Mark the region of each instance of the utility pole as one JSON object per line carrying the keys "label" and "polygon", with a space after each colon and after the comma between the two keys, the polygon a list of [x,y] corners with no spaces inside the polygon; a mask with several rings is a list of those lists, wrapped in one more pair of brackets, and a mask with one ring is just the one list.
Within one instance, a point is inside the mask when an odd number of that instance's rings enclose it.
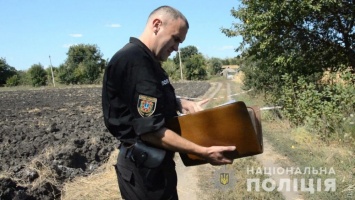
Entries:
{"label": "utility pole", "polygon": [[53,71],[52,66],[50,54],[49,56],[50,63],[52,78],[53,85],[55,88],[55,83]]}
{"label": "utility pole", "polygon": [[178,50],[179,56],[180,69],[181,75],[181,80],[183,80],[183,74],[182,69],[181,56],[181,54],[180,56],[181,52],[182,51]]}

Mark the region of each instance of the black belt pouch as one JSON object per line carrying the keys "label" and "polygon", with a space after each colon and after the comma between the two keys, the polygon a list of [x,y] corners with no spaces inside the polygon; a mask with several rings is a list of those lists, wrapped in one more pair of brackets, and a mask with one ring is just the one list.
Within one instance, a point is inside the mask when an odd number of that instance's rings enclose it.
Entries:
{"label": "black belt pouch", "polygon": [[160,166],[164,159],[166,154],[166,150],[160,149],[149,145],[145,143],[140,140],[136,140],[138,141],[133,145],[131,154],[131,158],[137,166],[138,167],[144,167],[152,169],[157,167]]}

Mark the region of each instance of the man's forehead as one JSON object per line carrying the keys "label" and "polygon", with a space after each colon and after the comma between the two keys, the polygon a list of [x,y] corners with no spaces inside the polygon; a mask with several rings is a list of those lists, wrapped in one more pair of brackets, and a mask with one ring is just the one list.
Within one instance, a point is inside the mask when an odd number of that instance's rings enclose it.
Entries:
{"label": "man's forehead", "polygon": [[174,37],[175,35],[178,39],[179,37],[180,42],[183,42],[185,39],[187,32],[188,29],[187,28],[185,23],[182,19],[178,18],[179,19],[173,20],[171,23],[172,28],[173,26],[174,32]]}

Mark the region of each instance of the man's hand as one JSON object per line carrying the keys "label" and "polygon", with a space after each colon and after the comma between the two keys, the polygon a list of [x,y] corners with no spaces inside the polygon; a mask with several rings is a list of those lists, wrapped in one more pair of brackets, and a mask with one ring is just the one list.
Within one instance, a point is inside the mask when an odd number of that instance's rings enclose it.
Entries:
{"label": "man's hand", "polygon": [[218,146],[204,147],[196,144],[182,137],[176,133],[171,130],[166,128],[162,128],[155,132],[147,133],[140,136],[142,140],[159,147],[173,151],[182,153],[193,154],[205,159],[205,160],[213,165],[232,164],[233,160],[226,157],[223,153],[226,152],[235,151],[237,147],[233,146]]}
{"label": "man's hand", "polygon": [[206,148],[206,151],[204,155],[202,155],[210,164],[215,165],[232,164],[233,162],[234,161],[230,159],[225,157],[223,154],[223,152],[229,151],[233,151],[237,148],[234,146],[212,146]]}
{"label": "man's hand", "polygon": [[197,102],[191,101],[184,99],[179,99],[181,100],[181,104],[182,108],[184,114],[191,113],[193,113],[203,110],[203,107],[201,107],[209,101],[209,99],[205,99]]}

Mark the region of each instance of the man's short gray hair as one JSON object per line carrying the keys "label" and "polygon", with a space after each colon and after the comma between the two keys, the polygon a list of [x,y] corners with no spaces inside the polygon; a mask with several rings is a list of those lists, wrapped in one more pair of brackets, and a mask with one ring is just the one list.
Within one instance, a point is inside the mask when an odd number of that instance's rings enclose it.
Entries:
{"label": "man's short gray hair", "polygon": [[153,10],[149,16],[149,18],[155,14],[161,12],[166,14],[173,19],[175,19],[175,20],[180,18],[181,19],[185,22],[187,29],[189,28],[189,24],[188,21],[184,15],[178,10],[170,6],[161,6]]}

